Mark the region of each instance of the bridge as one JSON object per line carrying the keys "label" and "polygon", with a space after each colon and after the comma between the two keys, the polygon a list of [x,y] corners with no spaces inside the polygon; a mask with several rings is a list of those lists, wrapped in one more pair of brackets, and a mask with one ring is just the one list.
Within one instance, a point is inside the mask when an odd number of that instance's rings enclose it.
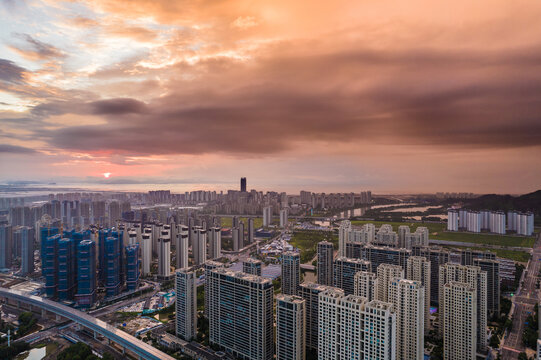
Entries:
{"label": "bridge", "polygon": [[53,313],[57,315],[75,322],[97,334],[99,334],[122,347],[124,351],[128,351],[136,355],[139,359],[152,360],[173,360],[175,359],[150,345],[107,323],[83,312],[50,300],[41,297],[30,295],[21,291],[0,287],[0,298],[14,301],[18,304],[23,303],[30,305],[31,309],[35,307],[47,312]]}

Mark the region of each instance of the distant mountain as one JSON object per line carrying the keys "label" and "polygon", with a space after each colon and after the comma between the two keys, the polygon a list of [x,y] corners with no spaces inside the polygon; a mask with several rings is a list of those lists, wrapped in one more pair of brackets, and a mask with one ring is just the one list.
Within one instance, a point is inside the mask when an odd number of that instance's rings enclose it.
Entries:
{"label": "distant mountain", "polygon": [[470,208],[474,210],[480,210],[484,209],[493,210],[502,210],[506,211],[510,210],[525,211],[530,211],[534,213],[536,217],[541,216],[541,190],[539,190],[534,192],[516,197],[509,195],[502,195],[490,194],[481,196],[477,198],[471,199],[465,201],[464,207]]}

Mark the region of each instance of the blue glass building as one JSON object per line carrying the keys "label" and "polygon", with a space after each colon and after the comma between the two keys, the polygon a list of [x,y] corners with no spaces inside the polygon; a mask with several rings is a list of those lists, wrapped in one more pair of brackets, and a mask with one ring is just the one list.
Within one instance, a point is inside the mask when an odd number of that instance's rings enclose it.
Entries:
{"label": "blue glass building", "polygon": [[56,297],[58,281],[58,274],[57,270],[58,266],[58,242],[61,238],[59,234],[51,236],[46,236],[42,238],[41,250],[42,266],[42,274],[45,279],[45,292],[48,297]]}
{"label": "blue glass building", "polygon": [[69,238],[63,238],[58,241],[58,283],[57,291],[59,300],[64,301],[73,299],[76,291],[77,282],[76,249],[74,240]]}
{"label": "blue glass building", "polygon": [[[107,281],[108,283],[107,274],[108,260],[110,256],[107,249],[114,249],[115,253],[119,253],[118,260],[118,269],[119,281],[122,285],[124,281],[124,273],[123,252],[122,254],[123,245],[122,241],[123,233],[122,231],[112,231],[108,229],[99,231],[98,242],[99,253],[98,256],[98,276],[100,283],[107,287]],[[107,241],[109,237],[115,238],[119,241],[116,247],[107,247]]]}
{"label": "blue glass building", "polygon": [[130,245],[125,248],[126,258],[126,282],[128,291],[135,290],[137,289],[139,282],[140,271],[139,270],[139,246],[136,244]]}
{"label": "blue glass building", "polygon": [[97,281],[96,274],[96,245],[94,241],[88,240],[82,240],[77,247],[77,280],[78,288],[76,298],[78,306],[83,307],[91,307],[94,303],[96,299],[96,293]]}
{"label": "blue glass building", "polygon": [[106,258],[105,256],[106,252],[105,245],[106,239],[109,235],[109,230],[99,230],[98,237],[98,247],[99,251],[98,258],[98,279],[101,284],[105,285],[106,281]]}
{"label": "blue glass building", "polygon": [[105,243],[105,280],[106,296],[114,296],[120,293],[122,284],[121,281],[121,238],[111,236],[106,238]]}

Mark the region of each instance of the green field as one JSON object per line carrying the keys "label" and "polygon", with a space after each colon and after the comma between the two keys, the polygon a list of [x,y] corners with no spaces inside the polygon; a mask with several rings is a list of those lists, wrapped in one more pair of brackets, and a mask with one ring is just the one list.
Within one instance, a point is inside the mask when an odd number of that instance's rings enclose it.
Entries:
{"label": "green field", "polygon": [[447,224],[439,223],[398,222],[364,221],[352,221],[352,225],[362,225],[368,223],[373,223],[377,228],[383,224],[391,224],[396,232],[400,225],[409,225],[413,233],[417,227],[424,226],[428,228],[430,233],[430,239],[451,241],[458,242],[466,242],[480,244],[503,246],[525,247],[532,248],[535,241],[535,237],[529,237],[502,235],[496,235],[484,233],[477,234],[462,232],[449,232],[445,231]]}
{"label": "green field", "polygon": [[[232,226],[232,217],[221,217],[221,227],[224,228],[231,228]],[[259,218],[253,218],[254,220],[254,228],[257,229],[261,227],[262,227],[262,220],[264,219],[257,217]],[[242,217],[238,219],[243,222],[245,226],[245,230],[247,230],[248,222],[248,218]]]}
{"label": "green field", "polygon": [[324,231],[302,230],[298,231],[294,231],[291,239],[290,244],[297,248],[301,249],[301,263],[305,263],[311,261],[315,255],[317,251],[317,243],[321,241],[329,241],[333,243],[335,249],[338,249],[338,236],[332,232]]}

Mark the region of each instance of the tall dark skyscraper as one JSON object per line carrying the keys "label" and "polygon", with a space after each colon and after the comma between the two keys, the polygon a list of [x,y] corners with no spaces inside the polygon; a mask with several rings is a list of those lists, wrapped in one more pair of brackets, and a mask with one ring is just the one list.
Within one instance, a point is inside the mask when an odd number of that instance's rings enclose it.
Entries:
{"label": "tall dark skyscraper", "polygon": [[332,286],[334,278],[333,269],[333,245],[331,242],[323,241],[318,243],[317,252],[317,268],[318,284]]}
{"label": "tall dark skyscraper", "polygon": [[241,192],[245,192],[247,191],[246,184],[246,177],[241,177],[240,183],[241,191]]}

